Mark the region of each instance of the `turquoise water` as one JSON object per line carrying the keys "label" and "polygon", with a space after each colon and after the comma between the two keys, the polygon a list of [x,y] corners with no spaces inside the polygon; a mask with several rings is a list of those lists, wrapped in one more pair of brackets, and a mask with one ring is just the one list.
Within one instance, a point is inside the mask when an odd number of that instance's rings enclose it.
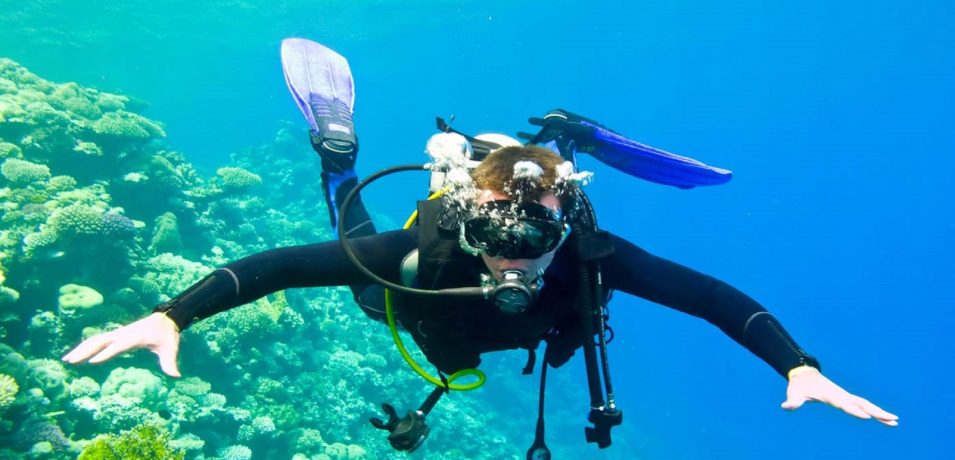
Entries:
{"label": "turquoise water", "polygon": [[[948,458],[955,402],[946,385],[954,376],[955,348],[949,334],[955,302],[955,208],[950,174],[955,168],[955,74],[953,8],[949,2],[804,2],[775,5],[758,2],[531,2],[296,2],[83,2],[47,1],[0,4],[0,52],[45,79],[131,96],[150,104],[141,114],[164,124],[167,143],[206,176],[233,161],[255,164],[255,146],[269,145],[269,155],[277,155],[274,141],[284,119],[294,123],[291,161],[297,171],[318,167],[308,148],[302,121],[286,92],[278,60],[278,43],[286,36],[310,37],[348,57],[358,85],[356,121],[361,139],[360,175],[390,164],[418,161],[435,116],[456,115],[455,127],[470,132],[527,130],[526,119],[558,106],[584,114],[632,138],[735,171],[733,181],[721,187],[682,191],[637,181],[592,161],[583,164],[597,173],[589,192],[605,226],[652,252],[716,276],[749,293],[777,315],[803,347],[820,359],[829,378],[902,417],[898,429],[860,421],[822,406],[805,407],[792,415],[779,409],[786,382],[710,325],[640,300],[616,296],[612,309],[617,338],[611,349],[618,400],[627,416],[610,449],[600,451],[582,441],[587,406],[580,364],[556,371],[549,389],[549,441],[558,457],[611,458]],[[488,366],[500,371],[479,395],[455,395],[455,402],[473,398],[491,414],[476,421],[462,414],[441,416],[421,458],[437,458],[454,444],[490,446],[522,456],[532,437],[536,379],[516,376],[522,355]],[[401,222],[423,189],[424,177],[406,177],[368,191],[366,201],[386,220]],[[375,440],[368,453],[386,452],[385,441],[363,421],[368,414],[354,414],[348,422],[316,427],[330,443]],[[263,199],[316,201],[314,176],[301,174],[261,192]],[[462,421],[506,426],[505,440],[468,444],[465,430],[447,428]],[[235,435],[236,426],[214,426],[194,431],[210,445]],[[181,357],[183,372],[200,374],[216,361]],[[239,407],[249,389],[212,382]],[[304,205],[286,213],[325,225],[325,217]],[[40,266],[6,277],[19,283],[45,275]],[[414,405],[423,391],[409,376],[405,406]],[[361,394],[374,403],[388,398],[368,389]],[[114,363],[98,371],[78,370],[103,379]],[[16,349],[22,342],[13,331],[5,340]],[[282,241],[267,241],[247,251],[279,246]],[[318,410],[336,410],[334,399]],[[383,327],[377,342],[388,346]]]}

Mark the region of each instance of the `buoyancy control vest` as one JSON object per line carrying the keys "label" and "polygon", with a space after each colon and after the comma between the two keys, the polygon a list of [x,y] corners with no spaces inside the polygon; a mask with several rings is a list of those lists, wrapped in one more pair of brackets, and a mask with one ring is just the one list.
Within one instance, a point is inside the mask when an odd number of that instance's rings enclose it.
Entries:
{"label": "buoyancy control vest", "polygon": [[[443,372],[452,373],[461,369],[477,367],[482,353],[508,349],[535,350],[543,339],[547,344],[547,363],[554,368],[564,364],[584,342],[586,334],[581,324],[581,315],[577,313],[575,267],[580,261],[596,260],[610,255],[614,250],[606,232],[597,231],[593,223],[580,222],[578,229],[558,252],[551,269],[544,274],[544,288],[530,311],[518,315],[501,312],[490,302],[482,298],[463,299],[401,295],[397,297],[396,316],[405,327],[431,363]],[[418,248],[415,287],[427,289],[441,289],[475,285],[484,271],[483,261],[463,251],[458,242],[458,231],[453,207],[438,200],[418,201]],[[603,308],[607,294],[602,292],[602,298],[595,300],[597,307]]]}

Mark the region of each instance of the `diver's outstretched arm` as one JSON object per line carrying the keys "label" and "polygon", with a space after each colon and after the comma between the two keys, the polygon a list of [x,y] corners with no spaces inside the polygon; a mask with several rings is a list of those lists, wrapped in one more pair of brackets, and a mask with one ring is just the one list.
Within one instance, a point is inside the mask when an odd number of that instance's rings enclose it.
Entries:
{"label": "diver's outstretched arm", "polygon": [[[63,361],[73,364],[104,362],[124,352],[142,348],[149,349],[158,355],[163,372],[174,377],[181,376],[176,363],[180,332],[194,322],[254,301],[266,295],[285,289],[299,287],[352,286],[356,296],[369,281],[345,256],[339,241],[328,242],[270,250],[234,261],[214,271],[174,298],[156,307],[153,314],[118,329],[91,337],[62,357]],[[349,240],[357,255],[369,269],[394,282],[399,282],[398,268],[403,257],[417,246],[416,230],[388,232]]]}
{"label": "diver's outstretched arm", "polygon": [[801,366],[789,371],[789,383],[787,389],[787,399],[780,405],[784,409],[793,411],[803,406],[804,402],[811,401],[821,402],[842,410],[847,413],[861,419],[874,419],[888,426],[898,426],[898,416],[884,410],[878,406],[863,398],[850,393],[824,376],[818,369],[808,366]]}
{"label": "diver's outstretched arm", "polygon": [[653,255],[617,236],[612,236],[615,252],[605,263],[603,272],[608,288],[620,290],[704,319],[718,327],[731,338],[762,359],[788,380],[787,399],[781,407],[788,410],[798,409],[807,401],[817,401],[825,403],[863,419],[875,418],[888,426],[898,426],[898,417],[862,398],[848,392],[827,378],[820,372],[818,362],[801,348],[774,316],[753,299],[724,282],[668,260]]}

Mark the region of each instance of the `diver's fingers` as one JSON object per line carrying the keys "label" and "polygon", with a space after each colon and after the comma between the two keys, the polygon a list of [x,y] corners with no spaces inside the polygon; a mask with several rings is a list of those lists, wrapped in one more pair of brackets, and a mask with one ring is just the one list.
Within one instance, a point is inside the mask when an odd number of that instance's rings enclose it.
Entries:
{"label": "diver's fingers", "polygon": [[886,411],[862,397],[855,396],[857,405],[863,410],[874,417],[880,422],[889,426],[898,426],[898,416]]}
{"label": "diver's fingers", "polygon": [[75,364],[87,361],[90,357],[98,353],[112,343],[113,338],[110,333],[103,333],[90,338],[82,342],[72,350],[62,357],[62,360],[70,363]]}
{"label": "diver's fingers", "polygon": [[172,342],[153,350],[154,353],[158,356],[160,365],[163,372],[172,377],[182,377],[177,365],[177,357],[179,345],[177,340],[173,340]]}
{"label": "diver's fingers", "polygon": [[133,347],[132,345],[127,343],[118,341],[113,341],[104,349],[88,360],[89,363],[94,364],[108,360],[123,352],[127,351]]}
{"label": "diver's fingers", "polygon": [[871,419],[872,415],[867,412],[854,401],[850,398],[839,398],[839,399],[829,402],[829,404],[844,411],[849,414],[861,419]]}

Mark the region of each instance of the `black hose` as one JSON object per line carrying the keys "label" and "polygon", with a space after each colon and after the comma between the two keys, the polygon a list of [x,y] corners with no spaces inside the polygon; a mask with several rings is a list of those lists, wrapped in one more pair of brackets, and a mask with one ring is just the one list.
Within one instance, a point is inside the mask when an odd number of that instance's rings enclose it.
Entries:
{"label": "black hose", "polygon": [[[484,297],[484,290],[480,287],[472,287],[452,288],[436,290],[430,290],[410,288],[387,280],[377,275],[364,265],[348,242],[347,230],[340,224],[337,229],[339,240],[344,253],[357,269],[374,282],[390,289],[404,293],[427,296]],[[379,178],[392,174],[408,171],[429,170],[430,166],[426,164],[410,164],[386,168],[371,175],[358,183],[347,195],[342,203],[339,211],[340,215],[346,215],[347,209],[362,189]]]}
{"label": "black hose", "polygon": [[[593,292],[591,265],[582,259],[582,254],[578,254],[577,273],[577,285],[578,293],[577,305],[581,325],[583,340],[582,346],[587,370],[587,378],[592,408],[598,408],[604,406],[603,396],[601,390],[601,383],[597,360],[596,348],[593,340],[594,332],[594,290]],[[579,236],[583,233],[580,224],[575,224],[572,231]]]}

